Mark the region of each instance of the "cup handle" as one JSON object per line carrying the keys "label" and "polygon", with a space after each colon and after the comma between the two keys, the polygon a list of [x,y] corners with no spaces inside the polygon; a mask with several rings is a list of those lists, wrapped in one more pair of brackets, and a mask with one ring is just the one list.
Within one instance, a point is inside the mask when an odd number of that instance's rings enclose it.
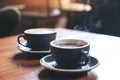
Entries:
{"label": "cup handle", "polygon": [[18,43],[23,46],[26,47],[26,44],[23,44],[21,40],[19,39],[23,38],[26,42],[25,35],[24,34],[20,34],[17,39]]}
{"label": "cup handle", "polygon": [[80,65],[83,66],[89,63],[90,61],[90,56],[88,51],[81,50],[83,51],[81,51],[82,53],[82,59],[84,56],[84,61],[83,59]]}

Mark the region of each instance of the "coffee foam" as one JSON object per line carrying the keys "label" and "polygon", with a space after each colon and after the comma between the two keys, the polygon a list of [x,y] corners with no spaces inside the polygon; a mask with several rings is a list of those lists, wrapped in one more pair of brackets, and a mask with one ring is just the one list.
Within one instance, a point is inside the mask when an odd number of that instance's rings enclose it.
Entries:
{"label": "coffee foam", "polygon": [[89,45],[86,41],[78,40],[74,40],[70,39],[72,40],[68,39],[70,40],[64,40],[58,41],[60,40],[56,41],[52,41],[51,44],[52,46],[60,48],[64,48],[68,49],[75,48],[81,48]]}
{"label": "coffee foam", "polygon": [[46,34],[55,33],[55,30],[54,29],[42,28],[38,28],[34,29],[29,29],[25,31],[25,33],[30,34]]}

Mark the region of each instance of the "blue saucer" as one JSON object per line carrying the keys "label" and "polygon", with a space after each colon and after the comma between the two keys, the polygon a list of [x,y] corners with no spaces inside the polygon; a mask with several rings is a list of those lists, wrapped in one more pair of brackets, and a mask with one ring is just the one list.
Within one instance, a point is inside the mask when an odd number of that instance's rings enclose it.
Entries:
{"label": "blue saucer", "polygon": [[92,57],[91,58],[91,62],[84,66],[80,67],[78,66],[77,68],[73,69],[64,69],[57,66],[57,64],[54,59],[52,55],[50,54],[51,55],[44,56],[44,57],[40,59],[40,64],[46,68],[50,70],[61,72],[87,72],[95,68],[99,65],[99,62],[96,58]]}
{"label": "blue saucer", "polygon": [[19,50],[25,53],[40,53],[38,54],[46,53],[46,54],[50,53],[50,50],[42,51],[34,51],[30,48],[29,47],[25,47],[19,44],[17,47]]}

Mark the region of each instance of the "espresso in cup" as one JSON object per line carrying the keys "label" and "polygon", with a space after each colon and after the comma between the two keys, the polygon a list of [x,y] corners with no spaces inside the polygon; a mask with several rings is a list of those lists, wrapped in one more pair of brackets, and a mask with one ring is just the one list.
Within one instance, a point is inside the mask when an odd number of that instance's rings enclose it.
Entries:
{"label": "espresso in cup", "polygon": [[90,45],[87,41],[76,39],[63,39],[59,40],[55,40],[50,43],[51,47],[51,52],[53,56],[53,57],[58,65],[58,67],[65,68],[74,68],[83,66],[88,64],[90,61],[89,51]]}
{"label": "espresso in cup", "polygon": [[[35,51],[45,51],[50,49],[50,42],[54,40],[55,40],[56,36],[56,31],[54,29],[48,28],[35,28],[33,29],[29,29],[24,31],[24,33],[18,36],[18,43],[26,47],[28,47]],[[22,43],[21,38],[24,38],[25,42],[23,42]],[[24,44],[25,43],[27,44]]]}
{"label": "espresso in cup", "polygon": [[64,40],[60,42],[56,42],[53,44],[57,47],[66,48],[75,48],[80,47],[88,44],[86,43],[88,42],[81,41],[70,39],[66,40]]}

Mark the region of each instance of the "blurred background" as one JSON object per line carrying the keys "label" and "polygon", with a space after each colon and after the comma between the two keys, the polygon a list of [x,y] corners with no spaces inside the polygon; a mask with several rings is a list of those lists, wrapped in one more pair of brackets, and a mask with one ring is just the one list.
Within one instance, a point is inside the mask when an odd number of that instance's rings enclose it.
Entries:
{"label": "blurred background", "polygon": [[[6,36],[10,35],[14,35],[18,34],[23,33],[23,31],[29,28],[33,28],[44,27],[54,28],[59,27],[72,29],[84,31],[93,32],[103,34],[113,35],[116,36],[120,36],[120,1],[118,0],[0,0],[0,9],[1,7],[0,13],[1,13],[5,10],[2,8],[8,7],[6,8],[13,7],[14,7],[18,9],[19,13],[19,16],[18,23],[14,22],[18,20],[13,20],[13,24],[18,24],[14,28],[12,24],[9,24],[8,25],[9,21],[9,18],[11,22],[14,16],[13,14],[12,17],[12,19],[10,19],[11,17],[6,17],[0,18],[0,29],[1,30],[0,33],[2,37],[4,33],[8,32],[10,33],[4,35]],[[6,25],[1,24],[2,23],[7,24],[8,24],[5,28]],[[10,32],[9,32],[12,28],[11,32]],[[7,18],[6,19],[6,20],[3,19]],[[4,12],[2,15],[3,16]],[[8,23],[7,22],[8,20]]]}

